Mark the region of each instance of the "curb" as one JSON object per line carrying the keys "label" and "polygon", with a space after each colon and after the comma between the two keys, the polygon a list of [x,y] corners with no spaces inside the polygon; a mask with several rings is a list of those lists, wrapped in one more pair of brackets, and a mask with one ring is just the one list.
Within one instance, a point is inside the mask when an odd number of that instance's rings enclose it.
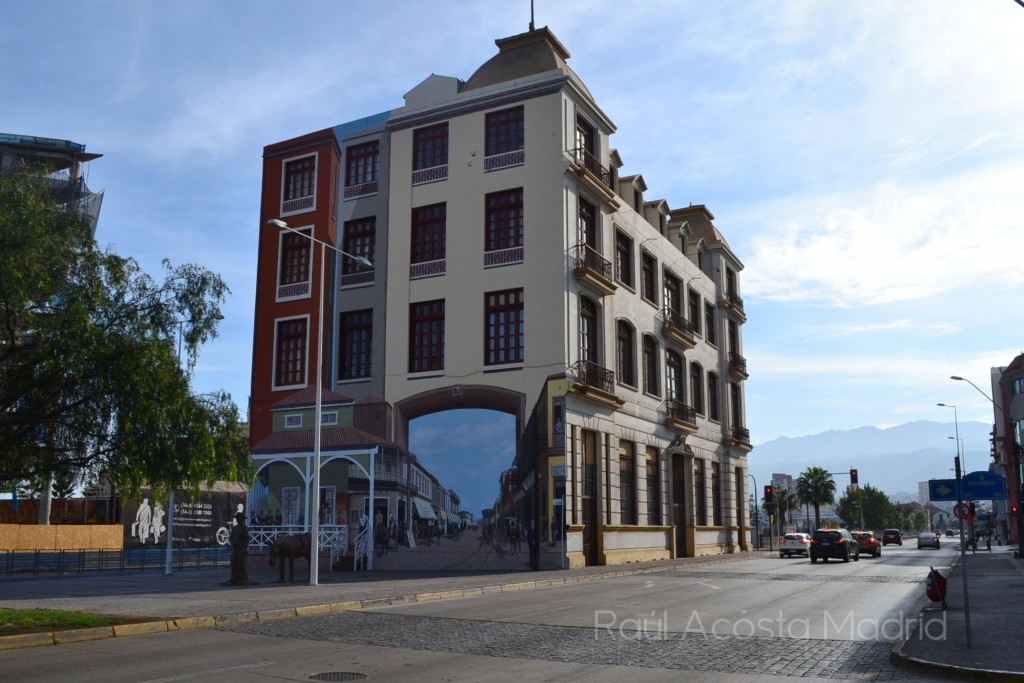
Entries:
{"label": "curb", "polygon": [[421,602],[452,599],[501,592],[512,592],[543,587],[568,585],[637,575],[659,573],[695,565],[701,566],[734,562],[752,558],[749,556],[728,555],[689,563],[676,563],[654,566],[618,569],[577,575],[443,591],[436,591],[350,601],[203,617],[187,617],[104,627],[4,636],[0,636],[0,651],[119,637],[126,637],[199,628],[216,628],[217,626],[295,618]]}

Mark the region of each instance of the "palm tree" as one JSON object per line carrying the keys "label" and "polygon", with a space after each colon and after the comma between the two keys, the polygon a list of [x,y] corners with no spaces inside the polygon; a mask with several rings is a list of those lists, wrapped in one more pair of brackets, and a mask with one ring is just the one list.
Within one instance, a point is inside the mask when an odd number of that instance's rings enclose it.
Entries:
{"label": "palm tree", "polygon": [[828,471],[821,467],[813,466],[804,471],[797,480],[797,493],[801,500],[813,506],[815,519],[815,528],[820,528],[820,506],[834,504],[836,485]]}

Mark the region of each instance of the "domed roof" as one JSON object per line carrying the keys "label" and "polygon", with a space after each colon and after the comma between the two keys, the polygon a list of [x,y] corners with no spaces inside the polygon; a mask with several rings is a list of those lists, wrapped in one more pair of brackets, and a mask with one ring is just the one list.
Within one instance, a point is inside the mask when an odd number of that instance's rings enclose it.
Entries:
{"label": "domed roof", "polygon": [[485,87],[559,69],[577,84],[588,97],[592,97],[584,84],[566,63],[571,55],[546,26],[532,31],[494,41],[500,52],[478,68],[462,88],[462,92]]}

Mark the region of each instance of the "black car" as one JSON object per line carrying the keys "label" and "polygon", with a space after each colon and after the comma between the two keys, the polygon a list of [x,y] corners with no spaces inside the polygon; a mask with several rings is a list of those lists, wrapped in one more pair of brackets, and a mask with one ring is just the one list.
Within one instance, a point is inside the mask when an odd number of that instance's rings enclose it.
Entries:
{"label": "black car", "polygon": [[858,543],[847,529],[818,529],[813,534],[810,547],[810,558],[812,563],[816,563],[820,557],[826,563],[829,558],[838,559],[848,562],[852,559],[859,562],[860,547]]}
{"label": "black car", "polygon": [[883,546],[891,543],[902,546],[902,537],[901,532],[897,529],[885,529],[882,534],[882,542]]}

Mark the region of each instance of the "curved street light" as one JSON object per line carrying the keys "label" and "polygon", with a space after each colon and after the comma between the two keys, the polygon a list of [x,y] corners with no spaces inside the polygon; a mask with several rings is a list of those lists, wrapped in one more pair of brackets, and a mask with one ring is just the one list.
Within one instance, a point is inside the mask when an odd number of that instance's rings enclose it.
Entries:
{"label": "curved street light", "polygon": [[311,232],[307,233],[294,229],[282,220],[276,218],[267,220],[268,225],[292,232],[307,239],[312,243],[321,245],[319,305],[317,347],[317,361],[315,391],[314,469],[313,498],[309,504],[309,515],[311,538],[309,585],[314,586],[318,584],[319,555],[319,520],[322,414],[323,330],[324,308],[325,266],[326,249],[330,249],[371,268],[373,264],[365,257],[352,255],[324,241],[314,238]]}

